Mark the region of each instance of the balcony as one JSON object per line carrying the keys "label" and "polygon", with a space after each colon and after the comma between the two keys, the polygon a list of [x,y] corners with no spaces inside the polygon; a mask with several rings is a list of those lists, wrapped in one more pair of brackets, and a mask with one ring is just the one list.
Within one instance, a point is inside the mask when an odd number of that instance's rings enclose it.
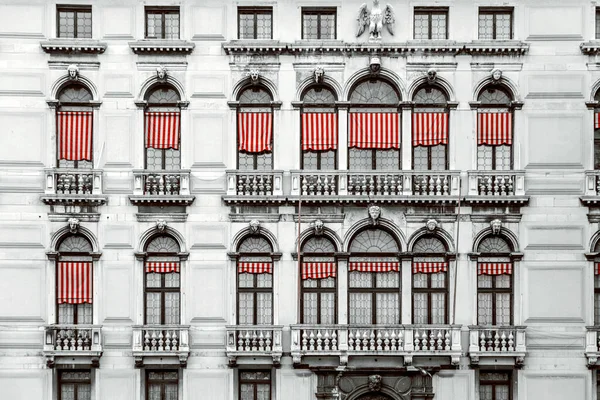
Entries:
{"label": "balcony", "polygon": [[[283,351],[282,344],[282,326],[266,325],[259,325],[255,326],[226,326],[226,351],[230,366],[236,366],[240,357],[255,363],[257,359],[266,359],[266,362],[271,363],[275,366],[279,366]],[[262,364],[266,363],[263,360]]]}
{"label": "balcony", "polygon": [[187,206],[193,203],[195,197],[190,194],[190,170],[174,170],[164,171],[134,170],[134,190],[130,200],[134,205],[180,205]]}
{"label": "balcony", "polygon": [[394,356],[403,357],[405,365],[412,365],[414,357],[450,357],[451,365],[458,365],[461,354],[460,326],[454,325],[401,325],[389,326],[371,325],[357,326],[335,325],[292,325],[291,355],[295,364],[302,364],[302,358],[314,356],[322,358],[328,356],[339,357],[340,365],[346,365],[350,357],[363,356]]}
{"label": "balcony", "polygon": [[476,170],[478,171],[468,171],[468,193],[465,199],[468,203],[477,204],[515,204],[519,205],[528,203],[529,197],[525,193],[525,171],[507,170],[509,171]]}
{"label": "balcony", "polygon": [[50,325],[45,327],[44,332],[44,342],[43,353],[46,358],[46,363],[49,368],[54,367],[56,363],[61,364],[77,364],[95,367],[99,367],[99,359],[102,354],[102,341],[101,326],[95,325]]}
{"label": "balcony", "polygon": [[189,326],[177,325],[143,325],[143,326],[133,326],[133,347],[132,351],[136,367],[159,365],[179,365],[186,368],[190,350],[189,345]]}
{"label": "balcony", "polygon": [[585,354],[587,358],[589,368],[598,368],[598,359],[600,356],[600,326],[586,326],[586,343]]}
{"label": "balcony", "polygon": [[470,337],[469,354],[472,365],[504,365],[515,366],[518,368],[522,367],[526,353],[525,336],[525,326],[470,326]]}
{"label": "balcony", "polygon": [[454,203],[458,202],[460,173],[456,171],[325,171],[303,171],[291,171],[291,192],[290,200],[312,202],[337,202],[354,203],[367,201],[371,202],[394,203]]}
{"label": "balcony", "polygon": [[106,204],[107,197],[102,195],[103,179],[103,171],[99,169],[79,169],[57,168],[44,169],[45,183],[45,193],[41,198],[44,203],[50,205],[72,205],[95,206]]}
{"label": "balcony", "polygon": [[275,204],[280,203],[284,203],[286,200],[283,193],[283,171],[258,171],[252,170],[248,171],[238,170],[230,170],[226,172],[227,190],[223,200],[227,203],[270,203]]}

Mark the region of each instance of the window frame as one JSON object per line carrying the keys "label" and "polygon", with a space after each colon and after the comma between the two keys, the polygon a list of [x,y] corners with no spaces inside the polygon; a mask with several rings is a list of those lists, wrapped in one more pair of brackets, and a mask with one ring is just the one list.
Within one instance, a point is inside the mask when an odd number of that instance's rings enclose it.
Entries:
{"label": "window frame", "polygon": [[[512,400],[513,396],[513,392],[512,388],[513,382],[513,375],[512,370],[480,370],[478,373],[479,382],[478,385],[478,392],[482,391],[481,390],[481,386],[492,386],[492,400],[497,400],[496,397],[495,386],[508,386],[508,399]],[[493,372],[504,373],[508,374],[508,379],[503,381],[499,380],[481,380],[481,373],[495,373]]]}
{"label": "window frame", "polygon": [[241,399],[242,394],[241,390],[243,384],[253,384],[253,394],[254,400],[258,400],[257,391],[258,385],[262,384],[264,385],[268,384],[266,380],[257,380],[243,379],[241,375],[245,372],[257,372],[268,373],[269,377],[268,383],[269,387],[269,399],[273,398],[272,393],[273,395],[273,378],[271,370],[244,370],[240,369],[238,372],[238,398]]}
{"label": "window frame", "polygon": [[[145,6],[144,11],[144,38],[154,40],[181,40],[181,15],[179,6],[164,6],[166,7],[158,6]],[[161,14],[161,33],[160,37],[154,38],[148,38],[148,14]],[[168,14],[177,14],[179,20],[177,38],[175,39],[166,39],[166,20],[164,16]]]}
{"label": "window frame", "polygon": [[[240,293],[248,293],[252,294],[253,317],[251,326],[259,326],[258,321],[258,306],[257,295],[260,293],[271,293],[271,312],[269,325],[273,324],[274,318],[274,303],[275,299],[274,292],[274,264],[272,260],[267,262],[272,264],[271,283],[270,287],[259,287],[257,283],[259,274],[253,273],[251,274],[243,272],[252,276],[252,287],[240,287],[240,273],[238,267],[240,260],[238,259],[236,263],[236,324],[240,326]],[[246,253],[255,256],[271,256],[271,254],[259,253]]]}
{"label": "window frame", "polygon": [[415,282],[414,277],[415,273],[411,271],[411,287],[412,291],[411,296],[412,323],[415,324],[415,311],[414,307],[415,303],[415,294],[427,294],[427,324],[430,325],[434,324],[432,321],[432,294],[440,293],[445,295],[444,308],[444,322],[441,324],[448,324],[449,318],[449,270],[444,272],[445,276],[444,278],[445,284],[444,288],[434,288],[431,286],[432,276],[435,273],[426,273],[427,279],[427,287],[425,288],[415,287]]}
{"label": "window frame", "polygon": [[[413,40],[448,40],[449,36],[449,7],[414,7],[413,12]],[[446,21],[445,38],[441,39],[432,39],[432,15],[445,15]],[[418,15],[428,15],[428,34],[426,39],[416,39],[416,24],[415,17]]]}
{"label": "window frame", "polygon": [[595,38],[596,40],[600,40],[600,7],[595,7]]}
{"label": "window frame", "polygon": [[[478,40],[514,40],[514,7],[479,7],[478,12]],[[481,15],[493,15],[493,31],[491,39],[482,39],[479,35],[479,19]],[[497,16],[500,14],[510,14],[510,34],[508,39],[497,39]]]}
{"label": "window frame", "polygon": [[[319,110],[317,112],[334,114],[339,126],[339,110],[335,103],[311,103],[304,100],[305,96],[310,90],[314,89],[329,90],[335,97],[336,93],[330,86],[323,84],[318,84],[316,85],[312,85],[305,89],[301,96],[302,102],[300,109],[300,132],[302,133],[304,128],[302,114],[305,113],[310,113],[314,110]],[[325,151],[305,150],[302,149],[302,144],[303,136],[301,133],[300,138],[300,169],[304,171],[305,155],[309,153],[314,153],[317,157],[317,170],[323,170],[321,166],[321,160],[324,153],[333,152],[334,160],[334,169],[338,170],[338,158],[339,142],[338,145],[338,149]],[[338,140],[339,138],[339,127],[338,129]]]}
{"label": "window frame", "polygon": [[[510,287],[506,288],[500,288],[496,287],[496,280],[495,278],[503,275],[486,275],[491,276],[492,288],[479,288],[479,274],[476,270],[476,294],[477,314],[476,312],[477,320],[477,325],[481,325],[479,319],[479,293],[490,293],[492,298],[491,314],[492,320],[491,326],[501,326],[497,324],[497,313],[496,294],[509,294],[510,316],[510,321],[509,326],[514,326],[514,276],[515,272],[514,263],[512,260],[510,262],[512,266],[512,272],[509,276]],[[503,256],[492,252],[492,254],[482,254],[481,257],[501,257]],[[479,268],[478,264],[483,261],[478,260],[477,259],[476,268]],[[489,263],[498,262],[503,262],[499,260],[500,261],[484,261]]]}
{"label": "window frame", "polygon": [[[258,88],[264,91],[271,97],[269,103],[243,103],[239,102],[239,99],[245,91],[254,89],[252,85],[247,85],[239,93],[238,98],[238,104],[236,110],[236,129],[235,133],[236,137],[236,169],[240,171],[240,154],[252,155],[253,165],[253,169],[245,169],[241,171],[252,171],[256,172],[265,171],[271,171],[274,169],[275,137],[276,128],[275,127],[275,108],[273,104],[273,95],[269,89],[263,85],[259,85]],[[255,112],[251,109],[268,109],[268,111],[257,111],[260,112],[270,112],[272,120],[271,129],[271,150],[258,153],[250,153],[239,150],[239,134],[240,130],[239,113]],[[267,154],[270,154],[270,168],[262,170],[257,168],[258,166],[258,156]]]}
{"label": "window frame", "polygon": [[[56,4],[56,37],[59,39],[93,39],[93,18],[92,5],[66,5]],[[60,12],[74,12],[74,37],[72,38],[65,37],[60,35]],[[89,13],[92,27],[92,31],[89,38],[82,37],[78,37],[77,26],[77,19],[78,13],[83,13],[81,12]]]}
{"label": "window frame", "polygon": [[[156,384],[160,384],[161,388],[161,400],[166,400],[165,389],[165,384],[171,383],[175,383],[177,386],[177,396],[179,399],[179,391],[180,387],[179,383],[180,375],[179,370],[175,369],[163,369],[159,370],[151,369],[145,371],[145,398],[150,399],[149,393],[150,385],[151,383]],[[177,380],[172,379],[150,380],[149,375],[153,372],[177,372]]]}
{"label": "window frame", "polygon": [[[251,7],[237,6],[237,36],[238,40],[273,40],[273,7]],[[263,39],[257,39],[257,15],[263,15],[270,15],[271,19],[270,32],[270,37]],[[240,38],[241,28],[241,22],[240,15],[253,15],[253,33],[252,38]]]}
{"label": "window frame", "polygon": [[[337,7],[301,7],[301,36],[302,40],[337,40]],[[304,19],[305,15],[317,15],[317,38],[309,38],[305,37],[304,23]],[[334,15],[333,26],[333,38],[322,38],[321,27],[321,20],[323,15]]]}
{"label": "window frame", "polygon": [[[62,390],[63,384],[73,384],[75,389],[74,390],[74,398],[78,400],[78,389],[79,385],[85,384],[90,386],[90,390],[91,398],[93,398],[92,391],[92,371],[83,369],[76,369],[74,370],[66,369],[64,370],[58,370],[57,383],[57,400],[63,400],[62,395]],[[89,381],[83,381],[64,379],[63,376],[63,372],[69,372],[73,373],[82,372],[86,372],[90,374],[90,378]]]}
{"label": "window frame", "polygon": [[[509,170],[513,170],[514,166],[515,148],[514,150],[515,134],[515,115],[514,108],[512,104],[515,101],[511,90],[502,84],[488,84],[481,88],[477,96],[477,101],[480,103],[477,111],[478,115],[481,110],[489,109],[493,109],[497,110],[504,109],[510,114],[512,130],[512,140],[513,142],[510,146],[510,166]],[[483,92],[491,89],[504,91],[511,103],[482,103],[480,100]],[[482,145],[476,144],[476,154],[477,170],[479,165],[479,157],[478,153],[480,147],[488,147],[492,148],[492,167],[491,171],[502,171],[497,169],[497,148],[503,146],[509,146],[507,145]],[[478,136],[479,132],[476,132],[476,142]]]}
{"label": "window frame", "polygon": [[597,319],[596,317],[599,313],[598,306],[596,301],[596,297],[600,295],[600,275],[596,274],[596,264],[600,262],[598,259],[592,262],[594,280],[593,305],[594,310],[593,323],[594,326],[600,326],[600,318]]}
{"label": "window frame", "polygon": [[[391,325],[401,324],[402,318],[402,269],[400,265],[399,271],[383,272],[365,272],[370,274],[371,282],[371,287],[351,287],[350,282],[350,274],[358,271],[350,271],[348,268],[348,276],[347,280],[348,284],[347,290],[348,296],[347,304],[348,310],[348,320],[349,322],[352,311],[351,306],[351,293],[369,293],[371,296],[371,322],[366,325],[380,325],[381,323],[377,321],[377,294],[384,293],[394,293],[398,295],[398,310],[399,320]],[[398,274],[398,287],[391,288],[389,287],[377,287],[377,274],[388,274],[393,273]],[[364,256],[364,254],[352,254],[352,256]],[[367,253],[372,257],[374,253]]]}

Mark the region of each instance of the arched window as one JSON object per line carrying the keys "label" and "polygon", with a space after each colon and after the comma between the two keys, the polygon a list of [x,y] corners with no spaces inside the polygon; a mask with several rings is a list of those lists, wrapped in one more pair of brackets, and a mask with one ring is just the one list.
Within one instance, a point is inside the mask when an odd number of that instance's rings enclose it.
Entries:
{"label": "arched window", "polygon": [[239,325],[268,325],[273,323],[273,284],[272,247],[268,240],[261,236],[256,235],[248,237],[241,242],[238,249],[239,256],[237,264],[238,304],[237,320]]}
{"label": "arched window", "polygon": [[57,99],[59,102],[56,113],[57,159],[57,166],[60,168],[93,168],[93,110],[91,104],[93,97],[91,91],[86,87],[79,83],[73,83],[65,86],[58,93]]}
{"label": "arched window", "polygon": [[327,238],[323,236],[313,236],[303,243],[301,257],[301,324],[335,324],[337,319],[336,306],[337,266],[334,254],[336,250],[335,245]]}
{"label": "arched window", "polygon": [[400,137],[401,125],[399,109],[400,95],[398,91],[391,83],[381,78],[361,81],[351,90],[349,98],[351,105],[349,112],[348,131],[348,166],[350,170],[396,170],[401,169]]}
{"label": "arched window", "polygon": [[383,229],[373,228],[368,228],[355,235],[350,244],[350,252],[348,286],[349,302],[349,324],[400,324],[400,264],[398,259],[399,245],[392,235]]}
{"label": "arched window", "polygon": [[[595,108],[594,111],[594,169],[599,171],[600,167],[600,108]],[[595,102],[600,102],[600,90],[598,90],[594,97]]]}
{"label": "arched window", "polygon": [[412,290],[413,294],[413,312],[412,316],[414,324],[448,324],[448,262],[445,254],[447,250],[445,244],[438,238],[434,236],[426,236],[417,240],[413,247],[413,266],[412,264],[413,280]]}
{"label": "arched window", "polygon": [[477,121],[478,170],[508,170],[512,169],[513,161],[513,153],[512,149],[513,137],[513,114],[511,108],[511,103],[513,99],[510,93],[503,85],[491,84],[484,87],[480,92],[478,96],[478,100],[481,104],[478,110]]}
{"label": "arched window", "polygon": [[427,84],[420,87],[415,93],[413,97],[414,107],[412,117],[412,132],[413,170],[444,170],[448,168],[449,109],[448,108],[448,97],[445,91],[439,87]]}
{"label": "arched window", "polygon": [[[181,98],[178,92],[171,85],[165,84],[158,84],[149,89],[146,94],[145,98],[147,105],[145,112],[145,133],[144,137],[145,147],[145,169],[153,171],[164,171],[179,170],[181,166],[180,133],[180,107],[179,102]],[[172,182],[173,185],[179,186],[179,182]]]}
{"label": "arched window", "polygon": [[251,85],[244,89],[240,94],[238,98],[239,105],[237,112],[238,116],[237,127],[238,133],[237,137],[238,151],[238,169],[243,170],[273,170],[273,110],[272,105],[273,97],[267,88],[259,85]]}
{"label": "arched window", "polygon": [[301,125],[301,143],[302,153],[301,168],[309,170],[334,170],[337,166],[338,126],[338,117],[335,103],[337,99],[335,93],[328,87],[321,85],[308,87],[302,96]]}
{"label": "arched window", "polygon": [[513,309],[512,305],[513,299],[513,266],[510,256],[512,248],[509,242],[501,236],[493,235],[482,239],[478,246],[479,256],[477,260],[477,281],[478,325],[508,326],[513,324]]}
{"label": "arched window", "polygon": [[153,238],[146,244],[145,253],[144,273],[145,311],[144,323],[148,325],[180,325],[180,247],[178,243],[173,237],[166,235],[160,235]]}
{"label": "arched window", "polygon": [[57,250],[59,255],[56,268],[56,291],[58,324],[64,325],[75,324],[92,324],[93,308],[93,263],[92,258],[93,248],[88,239],[83,235],[67,235],[59,244]]}

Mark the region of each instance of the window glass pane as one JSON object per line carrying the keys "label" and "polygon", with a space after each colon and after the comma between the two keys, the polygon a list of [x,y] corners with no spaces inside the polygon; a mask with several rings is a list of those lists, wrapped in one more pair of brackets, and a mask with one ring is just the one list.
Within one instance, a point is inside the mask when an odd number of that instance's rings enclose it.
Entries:
{"label": "window glass pane", "polygon": [[349,312],[350,316],[349,320],[350,324],[368,324],[372,323],[372,295],[369,293],[349,293],[349,298],[350,302],[349,307],[350,308]]}
{"label": "window glass pane", "polygon": [[478,293],[478,322],[476,322],[480,325],[492,325],[492,293]]}
{"label": "window glass pane", "polygon": [[59,32],[58,36],[61,38],[74,38],[75,32],[75,11],[59,11]]}
{"label": "window glass pane", "polygon": [[485,40],[490,39],[494,39],[493,34],[494,18],[494,14],[479,14],[479,36],[478,34],[479,39]]}
{"label": "window glass pane", "polygon": [[375,150],[376,156],[376,170],[397,170],[400,168],[399,163],[399,156],[400,154],[398,150]]}
{"label": "window glass pane", "polygon": [[510,299],[511,297],[509,293],[497,293],[496,296],[496,325],[502,326],[506,326],[510,325],[511,309]]}
{"label": "window glass pane", "polygon": [[377,293],[376,296],[377,308],[376,312],[377,324],[396,324],[400,322],[399,313],[399,295],[396,293]]}
{"label": "window glass pane", "polygon": [[264,273],[262,274],[257,274],[257,287],[260,288],[268,288],[272,287],[272,274]]}
{"label": "window glass pane", "polygon": [[75,386],[74,384],[70,384],[62,383],[61,386],[61,400],[76,400],[75,397]]}
{"label": "window glass pane", "polygon": [[428,298],[426,293],[413,293],[413,324],[428,324]]}
{"label": "window glass pane", "polygon": [[438,273],[430,274],[431,278],[431,287],[434,288],[445,288],[446,286],[446,273],[442,272]]}
{"label": "window glass pane", "polygon": [[271,39],[271,14],[257,14],[256,19],[256,39]]}
{"label": "window glass pane", "polygon": [[91,12],[77,11],[77,38],[92,38],[92,16]]}
{"label": "window glass pane", "polygon": [[496,156],[496,166],[495,170],[511,170],[511,146],[503,145],[501,146],[495,146]]}
{"label": "window glass pane", "polygon": [[423,171],[424,170],[428,170],[428,151],[427,147],[422,146],[413,147],[413,157],[414,169]]}
{"label": "window glass pane", "polygon": [[508,275],[505,274],[501,275],[497,275],[493,278],[495,278],[495,286],[498,288],[510,288],[511,286],[511,275]]}
{"label": "window glass pane", "polygon": [[351,148],[349,150],[349,170],[372,170],[372,154],[373,154],[372,150]]}
{"label": "window glass pane", "polygon": [[434,324],[442,324],[446,323],[446,297],[445,293],[431,293],[431,306],[432,310],[431,323]]}
{"label": "window glass pane", "polygon": [[239,14],[239,39],[254,39],[254,14]]}
{"label": "window glass pane", "polygon": [[478,288],[491,288],[492,286],[492,280],[493,276],[489,275],[478,275]]}
{"label": "window glass pane", "polygon": [[511,39],[511,13],[507,13],[503,14],[496,14],[496,35],[495,39],[502,40],[507,40]]}
{"label": "window glass pane", "polygon": [[241,384],[240,390],[240,394],[241,400],[255,400],[254,397],[254,385],[250,384]]}
{"label": "window glass pane", "polygon": [[320,293],[321,299],[321,319],[320,324],[331,324],[335,323],[335,293]]}
{"label": "window glass pane", "polygon": [[150,148],[146,148],[146,168],[153,171],[162,170],[162,158],[164,150]]}
{"label": "window glass pane", "polygon": [[318,15],[312,14],[303,14],[303,39],[319,39],[318,32]]}
{"label": "window glass pane", "polygon": [[600,14],[597,10],[596,14],[595,23],[596,28],[595,33],[596,31],[595,37],[596,39],[600,39]]}
{"label": "window glass pane", "polygon": [[169,292],[165,294],[165,324],[180,324],[180,294],[178,293]]}
{"label": "window glass pane", "polygon": [[257,400],[270,400],[270,385],[262,384],[258,384],[257,387]]}
{"label": "window glass pane", "polygon": [[[599,140],[595,137],[594,144],[594,169],[600,169],[600,140]],[[600,130],[596,130],[596,132],[600,131]],[[597,136],[597,135],[595,132],[595,136]]]}
{"label": "window glass pane", "polygon": [[161,274],[157,273],[146,273],[146,286],[149,288],[157,288],[161,287]]}
{"label": "window glass pane", "polygon": [[147,16],[147,38],[151,38],[158,39],[162,38],[162,15],[157,13],[156,14],[148,13]]}
{"label": "window glass pane", "polygon": [[314,288],[318,287],[318,280],[310,279],[303,279],[302,282],[304,288]]}
{"label": "window glass pane", "polygon": [[431,170],[446,170],[446,146],[444,145],[431,146]]}
{"label": "window glass pane", "polygon": [[71,304],[64,304],[64,303],[58,305],[58,323],[61,324],[73,324],[75,323],[74,318],[74,309],[75,305]]}
{"label": "window glass pane", "polygon": [[149,400],[162,400],[160,395],[161,393],[161,385],[159,384],[149,384],[148,392],[149,398]]}
{"label": "window glass pane", "polygon": [[429,14],[415,14],[414,19],[414,39],[430,39],[429,34]]}
{"label": "window glass pane", "polygon": [[317,293],[303,293],[303,299],[304,303],[303,304],[304,309],[303,310],[303,323],[308,324],[317,324]]}
{"label": "window glass pane", "polygon": [[447,14],[436,13],[432,15],[431,27],[432,35],[431,39],[436,40],[442,40],[447,39],[446,30],[447,30],[446,26]]}
{"label": "window glass pane", "polygon": [[324,170],[328,170],[335,169],[335,151],[325,151],[320,153],[321,157],[321,167],[320,169]]}
{"label": "window glass pane", "polygon": [[165,155],[165,162],[164,169],[170,171],[175,170],[179,170],[180,168],[180,154],[181,154],[180,150],[169,149],[165,149],[164,151]]}
{"label": "window glass pane", "polygon": [[380,273],[375,273],[376,287],[383,288],[399,288],[399,277],[400,277],[398,272],[378,272]]}
{"label": "window glass pane", "polygon": [[179,39],[179,14],[171,13],[166,13],[165,16],[165,39]]}
{"label": "window glass pane", "polygon": [[317,152],[313,152],[305,151],[302,153],[303,157],[303,169],[310,170],[314,170],[318,169],[318,156]]}
{"label": "window glass pane", "polygon": [[257,165],[256,170],[272,170],[272,154],[270,153],[262,153],[264,154],[260,154],[256,155]]}
{"label": "window glass pane", "polygon": [[478,153],[477,162],[477,170],[492,170],[493,168],[492,158],[493,148],[492,146],[479,145],[477,148],[477,155]]}
{"label": "window glass pane", "polygon": [[165,400],[177,400],[178,396],[178,385],[174,383],[168,383],[170,384],[165,384]]}
{"label": "window glass pane", "polygon": [[321,34],[320,39],[335,39],[335,14],[322,14],[320,24],[321,30]]}
{"label": "window glass pane", "polygon": [[596,325],[600,325],[600,293],[596,293],[594,297],[594,316],[595,314],[594,323]]}
{"label": "window glass pane", "polygon": [[372,282],[371,273],[367,272],[360,272],[354,271],[349,273],[349,287],[354,288],[367,288],[372,287]]}
{"label": "window glass pane", "polygon": [[246,325],[254,325],[254,308],[253,293],[239,293],[238,298],[238,316],[239,324]]}
{"label": "window glass pane", "polygon": [[335,288],[336,281],[335,278],[331,277],[329,278],[321,279],[319,280],[322,288]]}
{"label": "window glass pane", "polygon": [[427,288],[428,286],[427,278],[427,274],[423,274],[417,273],[418,274],[413,274],[413,287],[416,288]]}
{"label": "window glass pane", "polygon": [[257,319],[256,324],[272,324],[272,293],[257,293]]}
{"label": "window glass pane", "polygon": [[238,274],[238,286],[241,288],[249,288],[254,287],[254,274],[245,273],[242,273]]}
{"label": "window glass pane", "polygon": [[91,400],[91,385],[89,384],[78,384],[77,387],[77,400]]}
{"label": "window glass pane", "polygon": [[508,385],[496,385],[495,388],[495,400],[509,400],[509,389]]}
{"label": "window glass pane", "polygon": [[92,324],[92,311],[93,309],[92,304],[85,303],[83,304],[78,304],[77,307],[77,312],[78,312],[76,324]]}
{"label": "window glass pane", "polygon": [[175,273],[168,273],[164,274],[165,276],[165,287],[170,288],[178,288],[180,285],[180,275],[181,274],[173,272]]}
{"label": "window glass pane", "polygon": [[146,324],[161,324],[161,308],[160,293],[146,293]]}
{"label": "window glass pane", "polygon": [[493,400],[492,389],[494,388],[490,385],[480,385],[479,392],[479,396],[480,400]]}

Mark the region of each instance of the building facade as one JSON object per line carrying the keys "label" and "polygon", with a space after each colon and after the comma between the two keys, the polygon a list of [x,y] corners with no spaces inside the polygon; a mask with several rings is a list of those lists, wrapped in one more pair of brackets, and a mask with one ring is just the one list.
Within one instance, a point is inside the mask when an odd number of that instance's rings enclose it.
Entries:
{"label": "building facade", "polygon": [[140,399],[298,400],[321,399],[373,400],[450,399],[481,400],[596,399],[600,320],[600,144],[600,25],[595,2],[420,0],[390,2],[329,1],[71,0],[7,0],[0,8],[0,398],[61,400]]}

